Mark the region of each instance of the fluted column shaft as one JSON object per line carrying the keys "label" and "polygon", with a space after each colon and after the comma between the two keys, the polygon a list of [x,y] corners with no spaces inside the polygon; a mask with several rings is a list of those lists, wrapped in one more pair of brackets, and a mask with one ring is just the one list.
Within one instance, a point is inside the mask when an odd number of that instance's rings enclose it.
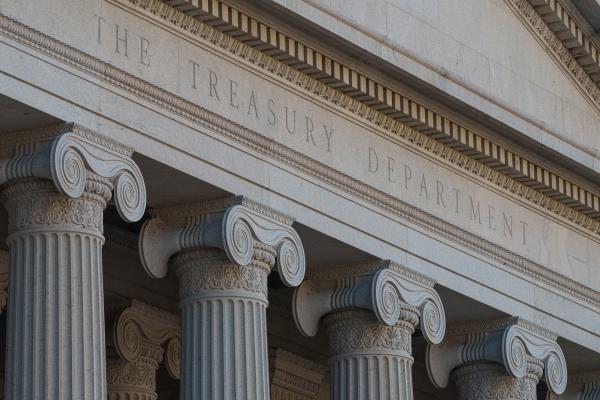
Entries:
{"label": "fluted column shaft", "polygon": [[9,302],[7,332],[6,372],[5,396],[11,400],[52,399],[73,399],[106,400],[105,351],[102,268],[102,223],[103,211],[112,189],[111,181],[95,176],[88,179],[85,191],[80,198],[69,198],[59,193],[51,181],[36,179],[15,180],[4,186],[1,196],[9,214]]}
{"label": "fluted column shaft", "polygon": [[267,278],[275,259],[275,252],[271,247],[255,243],[254,255],[251,263],[244,267],[231,262],[223,251],[206,249],[183,251],[172,258],[171,264],[179,278],[180,286],[180,307],[182,311],[182,341],[181,400],[269,400],[268,369],[268,355],[266,321],[267,293]]}
{"label": "fluted column shaft", "polygon": [[413,398],[411,338],[418,320],[418,312],[416,308],[402,305],[401,317],[398,323],[392,326],[381,324],[370,311],[341,311],[326,316],[324,322],[330,342],[331,357],[329,362],[330,370],[331,400],[368,400],[372,399],[385,400],[407,400]]}
{"label": "fluted column shaft", "polygon": [[499,400],[537,400],[537,385],[543,372],[543,364],[537,360],[530,359],[528,363],[527,373],[521,378],[514,378],[507,374],[505,368],[501,365],[497,363],[483,362],[478,362],[470,364],[457,368],[452,374],[452,379],[458,388],[460,400],[478,400],[482,399]]}

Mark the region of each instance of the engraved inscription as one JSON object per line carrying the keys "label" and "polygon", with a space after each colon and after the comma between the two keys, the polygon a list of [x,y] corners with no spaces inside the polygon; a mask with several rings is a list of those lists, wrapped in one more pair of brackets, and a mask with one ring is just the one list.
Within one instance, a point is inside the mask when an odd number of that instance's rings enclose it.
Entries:
{"label": "engraved inscription", "polygon": [[[98,53],[103,60],[152,83],[158,87],[246,129],[284,146],[283,152],[293,161],[296,152],[305,155],[315,162],[315,168],[340,172],[349,178],[342,183],[352,190],[358,188],[358,181],[370,189],[386,193],[385,204],[395,199],[509,250],[556,271],[579,280],[587,273],[583,268],[569,268],[572,259],[590,260],[600,254],[600,246],[597,241],[558,216],[550,215],[525,198],[488,183],[489,179],[481,179],[467,170],[452,167],[447,161],[399,138],[385,133],[370,120],[311,93],[309,85],[291,85],[279,69],[271,73],[269,68],[261,68],[248,56],[225,51],[217,45],[199,36],[189,35],[184,38],[144,19],[133,18],[117,7],[109,7],[96,14],[90,10],[87,35],[77,34],[73,39],[84,38],[77,46]],[[412,221],[412,208],[394,207]],[[189,143],[190,151],[198,147],[200,143]],[[211,135],[215,133],[200,130],[202,134]]]}
{"label": "engraved inscription", "polygon": [[307,112],[276,100],[261,92],[258,88],[254,88],[246,83],[241,83],[231,77],[206,67],[200,60],[196,61],[190,59],[190,84],[193,89],[210,98],[234,109],[248,118],[254,118],[263,121],[274,130],[283,130],[292,136],[328,153],[332,152],[334,129],[328,122],[319,119]]}
{"label": "engraved inscription", "polygon": [[139,34],[133,34],[128,27],[114,23],[109,23],[105,17],[95,14],[94,15],[96,30],[96,41],[99,46],[109,46],[113,48],[114,53],[128,58],[133,56],[142,66],[149,67],[151,64],[150,41],[145,37]]}
{"label": "engraved inscription", "polygon": [[474,194],[464,192],[450,183],[442,180],[426,170],[418,170],[415,166],[399,161],[391,155],[385,155],[379,150],[368,147],[366,164],[369,174],[383,174],[389,185],[417,195],[419,199],[438,209],[444,213],[452,213],[467,222],[476,224],[485,228],[489,231],[509,239],[513,239],[523,246],[528,244],[528,223],[520,219],[515,219],[510,211],[501,209],[496,204],[487,204]]}

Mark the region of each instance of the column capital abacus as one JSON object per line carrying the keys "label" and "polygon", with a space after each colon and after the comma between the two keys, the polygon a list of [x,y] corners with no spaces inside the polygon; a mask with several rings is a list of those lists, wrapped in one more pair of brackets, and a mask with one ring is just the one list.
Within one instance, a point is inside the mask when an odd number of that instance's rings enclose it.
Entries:
{"label": "column capital abacus", "polygon": [[222,249],[232,263],[241,266],[246,266],[255,261],[270,257],[264,246],[272,247],[276,254],[276,267],[283,283],[290,287],[298,286],[304,277],[305,267],[304,250],[299,236],[292,227],[293,219],[268,207],[242,196],[229,197],[192,204],[151,210],[152,218],[145,223],[140,234],[139,248],[143,266],[152,278],[161,278],[166,275],[171,257],[180,252],[207,248]]}
{"label": "column capital abacus", "polygon": [[[415,325],[420,318],[420,329],[428,342],[437,344],[441,342],[444,336],[446,323],[443,305],[439,296],[433,288],[434,281],[412,270],[394,262],[387,260],[355,265],[316,268],[294,294],[293,308],[296,325],[304,336],[316,336],[322,317],[335,311],[346,311],[356,309],[370,310],[379,323],[388,326],[396,326],[402,319],[413,320]],[[413,312],[409,312],[413,307],[419,318]]]}
{"label": "column capital abacus", "polygon": [[542,367],[546,383],[553,393],[560,394],[564,392],[567,382],[567,371],[566,362],[561,348],[556,342],[557,336],[543,327],[537,325],[517,317],[511,317],[502,319],[449,325],[446,340],[440,345],[428,345],[426,357],[428,373],[434,385],[439,388],[445,388],[448,384],[453,370],[466,364],[491,362],[499,364],[505,369],[508,376],[515,378],[522,378],[529,374],[536,374]]}
{"label": "column capital abacus", "polygon": [[33,130],[7,133],[0,136],[0,185],[16,180],[27,178],[38,178],[51,180],[59,193],[69,198],[80,198],[87,192],[96,194],[106,201],[110,199],[110,191],[114,191],[114,199],[116,207],[121,217],[128,222],[138,221],[144,215],[146,204],[146,194],[144,182],[141,172],[131,158],[133,150],[111,139],[73,123],[67,123]]}

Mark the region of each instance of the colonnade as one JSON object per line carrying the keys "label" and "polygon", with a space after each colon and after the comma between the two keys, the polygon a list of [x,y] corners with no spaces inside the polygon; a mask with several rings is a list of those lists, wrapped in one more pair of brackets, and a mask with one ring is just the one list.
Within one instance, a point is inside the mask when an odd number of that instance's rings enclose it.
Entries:
{"label": "colonnade", "polygon": [[[212,400],[314,399],[326,374],[324,368],[284,350],[269,348],[267,337],[268,276],[275,270],[281,283],[295,288],[292,309],[297,328],[306,336],[315,336],[321,327],[330,340],[329,377],[332,399],[412,399],[412,336],[417,332],[428,342],[427,361],[429,375],[435,387],[446,387],[451,379],[458,386],[460,399],[535,399],[538,381],[543,378],[550,397],[600,399],[597,374],[579,377],[574,391],[567,391],[566,362],[555,335],[541,327],[517,318],[447,326],[443,305],[430,278],[392,261],[315,268],[305,277],[305,253],[291,217],[241,196],[152,210],[139,237],[140,256],[147,273],[160,280],[170,268],[178,276],[180,317],[133,300],[104,306],[102,274],[103,211],[111,198],[124,221],[138,221],[147,209],[143,177],[131,158],[132,150],[98,134],[73,125],[53,129],[2,136],[0,147],[0,199],[9,213],[7,341],[5,394],[7,399],[156,399],[156,371],[162,363],[173,378],[180,379],[181,400]],[[0,270],[0,304],[6,280]]]}

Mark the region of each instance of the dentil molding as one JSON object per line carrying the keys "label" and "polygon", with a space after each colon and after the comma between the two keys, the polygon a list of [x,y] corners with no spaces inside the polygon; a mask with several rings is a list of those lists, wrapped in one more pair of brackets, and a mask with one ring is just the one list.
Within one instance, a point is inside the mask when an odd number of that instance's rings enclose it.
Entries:
{"label": "dentil molding", "polygon": [[502,365],[510,377],[523,378],[528,371],[529,358],[542,363],[546,383],[554,394],[562,394],[565,390],[567,383],[567,365],[561,348],[556,342],[557,337],[543,328],[518,318],[508,318],[506,319],[462,324],[449,327],[447,338],[443,343],[436,345],[428,345],[426,356],[427,369],[431,380],[436,387],[444,388],[448,385],[451,373],[458,367],[466,364],[478,362],[493,362]]}
{"label": "dentil molding", "polygon": [[[600,305],[600,293],[530,260],[408,204],[363,182],[337,171],[281,144],[223,118],[177,96],[35,30],[15,20],[0,14],[0,30],[4,35],[90,74],[200,125],[205,126],[228,138],[311,175],[320,181],[338,188],[379,208],[412,222],[507,266],[516,271],[595,306]],[[267,69],[272,73],[279,75],[340,107],[359,115],[396,136],[408,140],[412,145],[427,151],[475,174],[482,179],[563,217],[595,234],[600,233],[600,222],[593,219],[513,179],[506,176],[463,154],[459,153],[388,117],[284,64],[276,62],[270,57],[254,49],[248,51],[235,40],[198,20],[156,0],[131,0],[140,6],[197,36]]]}
{"label": "dentil molding", "polygon": [[305,267],[305,254],[300,238],[291,226],[293,219],[268,207],[242,196],[232,196],[225,198],[207,201],[195,204],[151,210],[153,217],[144,224],[140,233],[139,250],[143,266],[152,278],[161,278],[166,275],[170,258],[181,250],[196,248],[216,248],[224,250],[230,261],[241,266],[249,265],[259,245],[273,247],[276,252],[277,269],[281,280],[289,287],[298,286],[304,277]]}
{"label": "dentil molding", "polygon": [[406,306],[415,307],[420,315],[420,327],[423,335],[429,343],[438,344],[444,337],[446,326],[445,314],[442,302],[437,292],[433,289],[434,281],[418,273],[391,261],[387,260],[351,266],[337,266],[317,269],[294,293],[293,304],[294,319],[299,330],[304,336],[316,336],[321,318],[334,311],[349,310],[360,308],[372,311],[380,323],[387,326],[395,326],[399,321]]}
{"label": "dentil molding", "polygon": [[542,165],[514,152],[513,148],[495,142],[483,134],[465,126],[438,111],[359,71],[345,63],[302,41],[292,37],[287,33],[250,15],[238,8],[220,0],[205,0],[201,2],[189,0],[116,0],[135,3],[160,15],[173,23],[174,17],[155,3],[161,1],[166,5],[198,20],[232,38],[242,40],[244,44],[264,53],[268,57],[286,60],[285,64],[328,86],[346,94],[369,107],[430,136],[435,140],[445,144],[461,144],[452,147],[469,157],[523,183],[530,185],[540,192],[552,197],[596,219],[600,218],[600,197],[594,191],[584,187]]}
{"label": "dentil molding", "polygon": [[114,191],[114,201],[119,214],[126,222],[136,222],[143,216],[146,206],[146,190],[141,172],[131,158],[133,150],[95,132],[72,123],[67,123],[40,129],[7,133],[0,135],[0,186],[11,180],[25,178],[42,178],[51,180],[60,193],[70,198],[80,198],[88,185],[97,179],[94,175],[109,181]]}

